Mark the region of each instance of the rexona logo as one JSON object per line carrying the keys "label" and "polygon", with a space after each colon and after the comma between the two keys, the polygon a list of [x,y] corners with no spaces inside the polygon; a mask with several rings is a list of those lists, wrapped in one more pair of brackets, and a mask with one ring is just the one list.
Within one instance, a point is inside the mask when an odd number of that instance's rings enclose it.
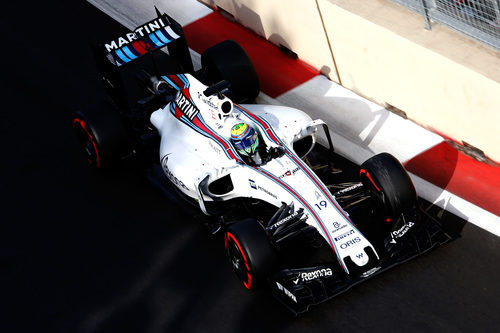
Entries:
{"label": "rexona logo", "polygon": [[336,241],[338,241],[351,235],[354,234],[354,230],[351,229],[351,230],[338,236],[333,239]]}
{"label": "rexona logo", "polygon": [[137,36],[144,37],[162,28],[165,28],[166,26],[164,19],[160,17],[151,22],[148,23],[136,29],[134,32],[128,33],[123,37],[120,37],[116,40],[111,41],[110,44],[106,43],[105,46],[107,52],[121,48],[121,47],[139,39],[139,37]]}
{"label": "rexona logo", "polygon": [[361,242],[361,238],[360,237],[356,237],[346,242],[341,244],[340,247],[342,249],[346,249]]}
{"label": "rexona logo", "polygon": [[327,269],[319,269],[314,271],[308,272],[304,272],[300,274],[300,278],[302,279],[302,282],[305,282],[324,277],[332,276],[333,274],[332,270],[329,268],[325,268]]}
{"label": "rexona logo", "polygon": [[179,93],[175,101],[176,104],[183,114],[191,121],[194,119],[199,112],[199,110],[183,93]]}
{"label": "rexona logo", "polygon": [[284,292],[284,294],[290,298],[296,303],[297,303],[297,299],[296,299],[295,295],[292,294],[289,290],[284,287],[278,282],[276,282],[276,284],[279,290]]}
{"label": "rexona logo", "polygon": [[393,237],[398,238],[403,237],[409,230],[409,229],[415,225],[416,224],[412,222],[408,222],[408,224],[406,224],[401,228],[398,230],[392,232]]}

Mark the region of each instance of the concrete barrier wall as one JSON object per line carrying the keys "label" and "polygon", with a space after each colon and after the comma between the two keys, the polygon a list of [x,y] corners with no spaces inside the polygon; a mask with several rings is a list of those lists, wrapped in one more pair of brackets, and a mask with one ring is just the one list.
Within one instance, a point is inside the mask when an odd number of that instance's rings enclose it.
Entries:
{"label": "concrete barrier wall", "polygon": [[500,58],[498,53],[445,27],[436,26],[430,31],[423,29],[423,22],[420,16],[387,1],[339,0],[319,0],[320,9],[324,19],[327,32],[334,46],[334,53],[343,85],[348,88],[380,103],[388,103],[404,111],[412,119],[458,141],[464,141],[482,150],[496,161],[500,161],[500,148],[498,142],[500,131]]}
{"label": "concrete barrier wall", "polygon": [[[331,79],[356,92],[383,105],[387,103],[404,111],[410,119],[460,142],[466,142],[482,150],[492,159],[500,162],[500,147],[497,143],[500,131],[500,53],[445,27],[435,25],[431,31],[425,30],[423,21],[420,16],[386,0],[292,0],[288,1],[250,0],[201,0],[211,6],[219,6],[233,15],[240,22],[275,43],[285,45],[298,54],[301,59],[328,73]],[[330,50],[326,35],[332,45]],[[336,64],[339,75],[334,69]]]}
{"label": "concrete barrier wall", "polygon": [[318,8],[315,0],[200,0],[211,7],[219,7],[233,15],[240,23],[279,46],[280,44],[297,53],[300,59],[315,68],[335,82],[339,83],[336,70]]}

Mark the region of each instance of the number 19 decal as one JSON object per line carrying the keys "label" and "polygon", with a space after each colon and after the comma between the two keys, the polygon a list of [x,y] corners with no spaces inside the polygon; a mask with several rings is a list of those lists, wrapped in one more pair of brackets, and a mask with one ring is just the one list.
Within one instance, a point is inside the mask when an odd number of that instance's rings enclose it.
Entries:
{"label": "number 19 decal", "polygon": [[322,210],[322,208],[326,208],[327,206],[327,202],[323,200],[324,201],[320,201],[319,204],[315,204],[316,207],[320,210]]}

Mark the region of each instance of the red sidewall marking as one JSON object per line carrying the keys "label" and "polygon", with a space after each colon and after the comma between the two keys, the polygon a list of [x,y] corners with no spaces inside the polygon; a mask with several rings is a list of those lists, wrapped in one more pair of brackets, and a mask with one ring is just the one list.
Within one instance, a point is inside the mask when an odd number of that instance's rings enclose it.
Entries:
{"label": "red sidewall marking", "polygon": [[371,176],[366,170],[362,169],[360,171],[360,175],[363,175],[364,174],[369,180],[371,182],[378,192],[380,192],[380,189],[379,188],[374,181]]}
{"label": "red sidewall marking", "polygon": [[225,236],[225,247],[227,250],[228,244],[228,239],[229,239],[236,244],[239,250],[243,257],[245,265],[247,269],[247,281],[242,282],[247,289],[250,289],[252,285],[252,280],[249,266],[248,261],[244,252],[241,246],[237,240],[234,235],[233,235],[229,232],[227,232]]}
{"label": "red sidewall marking", "polygon": [[[96,154],[96,163],[95,167],[98,168],[100,167],[100,159],[99,154],[95,141],[93,137],[87,129],[86,127],[86,123],[82,120],[78,118],[75,118],[73,121],[73,127],[78,124],[86,133],[90,139]],[[92,164],[92,160],[88,160],[90,164]]]}

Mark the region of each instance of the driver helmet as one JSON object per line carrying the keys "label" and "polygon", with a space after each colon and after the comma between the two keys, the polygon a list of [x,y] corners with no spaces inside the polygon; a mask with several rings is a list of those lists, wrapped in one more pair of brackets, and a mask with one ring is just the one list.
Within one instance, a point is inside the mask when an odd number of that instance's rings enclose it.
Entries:
{"label": "driver helmet", "polygon": [[238,153],[244,156],[253,156],[256,152],[259,145],[258,134],[254,128],[249,125],[245,123],[238,123],[233,126],[231,130],[231,141]]}

